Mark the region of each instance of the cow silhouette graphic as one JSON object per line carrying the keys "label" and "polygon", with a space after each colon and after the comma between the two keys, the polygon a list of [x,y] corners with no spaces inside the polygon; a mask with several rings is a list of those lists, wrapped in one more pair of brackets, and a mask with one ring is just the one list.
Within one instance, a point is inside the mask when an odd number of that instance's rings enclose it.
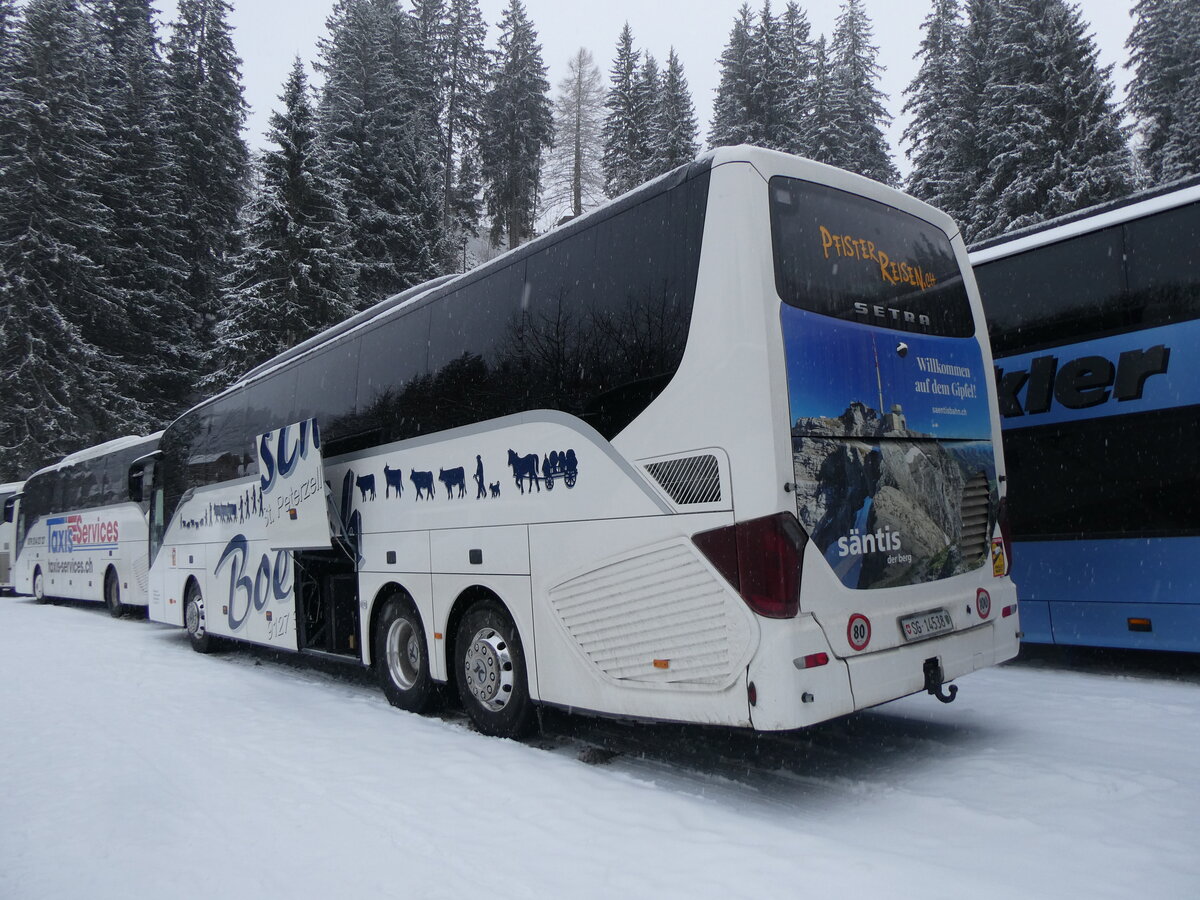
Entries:
{"label": "cow silhouette graphic", "polygon": [[515,482],[523,495],[525,491],[525,480],[528,480],[530,487],[536,487],[540,493],[539,470],[539,461],[537,453],[533,453],[522,456],[518,456],[514,450],[508,449],[508,464],[512,468]]}
{"label": "cow silhouette graphic", "polygon": [[418,471],[410,469],[410,480],[416,490],[416,499],[433,499],[433,473],[430,471]]}
{"label": "cow silhouette graphic", "polygon": [[369,474],[356,477],[355,482],[362,495],[362,501],[366,500],[369,493],[371,501],[376,500],[375,474]]}
{"label": "cow silhouette graphic", "polygon": [[403,479],[402,470],[389,468],[385,463],[384,471],[385,481],[385,499],[389,496],[391,489],[395,489],[397,498],[401,497],[403,488],[402,485]]}
{"label": "cow silhouette graphic", "polygon": [[440,469],[438,479],[446,486],[448,499],[454,496],[453,488],[458,487],[458,492],[457,496],[461,498],[465,495],[465,472],[463,466],[450,469]]}

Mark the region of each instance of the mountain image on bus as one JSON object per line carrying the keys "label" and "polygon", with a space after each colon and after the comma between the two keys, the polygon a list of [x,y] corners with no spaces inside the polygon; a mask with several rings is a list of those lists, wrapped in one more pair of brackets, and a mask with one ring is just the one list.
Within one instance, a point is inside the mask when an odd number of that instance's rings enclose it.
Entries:
{"label": "mountain image on bus", "polygon": [[993,342],[1004,443],[1012,478],[1010,504],[1015,570],[1027,641],[1039,643],[1200,652],[1200,578],[1194,561],[1200,553],[1200,473],[1195,460],[1200,440],[1200,268],[1200,178],[1193,178],[1041,224],[973,247],[971,253]]}
{"label": "mountain image on bus", "polygon": [[1006,486],[990,351],[964,245],[951,219],[906,195],[841,170],[772,151],[737,146],[716,150],[465,274],[443,277],[395,296],[259,366],[170,425],[142,472],[150,504],[149,616],[184,628],[197,651],[230,638],[373,667],[390,702],[413,711],[455,693],[480,732],[525,734],[538,704],[618,717],[778,730],[797,728],[924,690],[949,702],[946,682],[1016,655],[1020,628],[1003,527]]}
{"label": "mountain image on bus", "polygon": [[68,455],[55,464],[34,472],[23,485],[16,517],[14,579],[17,592],[33,595],[38,602],[59,599],[104,602],[114,617],[121,617],[132,607],[147,607],[148,561],[147,507],[140,500],[139,459],[155,451],[161,432],[148,436],[126,436]]}

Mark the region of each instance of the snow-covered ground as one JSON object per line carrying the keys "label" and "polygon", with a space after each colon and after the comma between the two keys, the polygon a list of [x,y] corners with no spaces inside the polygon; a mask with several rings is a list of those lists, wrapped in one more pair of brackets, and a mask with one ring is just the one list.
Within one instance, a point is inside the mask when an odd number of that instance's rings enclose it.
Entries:
{"label": "snow-covered ground", "polygon": [[694,728],[626,726],[553,714],[542,737],[526,745],[478,736],[457,716],[423,718],[393,710],[366,678],[293,664],[288,659],[244,648],[205,658],[190,651],[182,632],[144,621],[112,620],[100,606],[37,606],[26,598],[0,598],[0,898],[231,897],[564,898],[919,897],[1200,897],[1200,677],[1148,673],[1074,672],[1049,663],[1011,665],[961,679],[958,701],[947,706],[921,695],[796,735],[764,737]]}

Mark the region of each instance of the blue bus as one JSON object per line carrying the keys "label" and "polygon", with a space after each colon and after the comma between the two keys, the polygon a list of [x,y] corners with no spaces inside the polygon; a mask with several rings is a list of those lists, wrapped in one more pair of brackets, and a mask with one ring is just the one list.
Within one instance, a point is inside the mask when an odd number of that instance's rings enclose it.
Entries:
{"label": "blue bus", "polygon": [[1012,575],[1018,586],[1024,639],[1030,642],[1200,652],[1200,480],[1197,455],[1200,433],[1200,177],[1054,220],[971,248],[971,260],[984,305],[993,348],[1009,486],[1008,507],[1013,544]]}

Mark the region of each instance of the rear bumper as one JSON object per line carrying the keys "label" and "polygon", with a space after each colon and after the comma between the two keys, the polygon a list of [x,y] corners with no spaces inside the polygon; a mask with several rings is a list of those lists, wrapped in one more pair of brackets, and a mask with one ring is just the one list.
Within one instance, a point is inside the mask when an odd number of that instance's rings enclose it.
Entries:
{"label": "rear bumper", "polygon": [[856,711],[924,690],[924,661],[937,657],[947,681],[1015,657],[1019,649],[1019,621],[1017,616],[999,619],[956,633],[887,650],[846,659]]}
{"label": "rear bumper", "polygon": [[[954,633],[896,647],[845,658],[836,658],[819,624],[810,616],[803,615],[791,620],[760,621],[761,637],[759,648],[748,669],[748,680],[757,686],[757,703],[749,709],[754,729],[770,731],[804,727],[925,690],[925,661],[937,657],[945,682],[1015,657],[1019,649],[1019,616],[997,618]],[[794,660],[821,652],[828,654],[828,664],[800,670]]]}

